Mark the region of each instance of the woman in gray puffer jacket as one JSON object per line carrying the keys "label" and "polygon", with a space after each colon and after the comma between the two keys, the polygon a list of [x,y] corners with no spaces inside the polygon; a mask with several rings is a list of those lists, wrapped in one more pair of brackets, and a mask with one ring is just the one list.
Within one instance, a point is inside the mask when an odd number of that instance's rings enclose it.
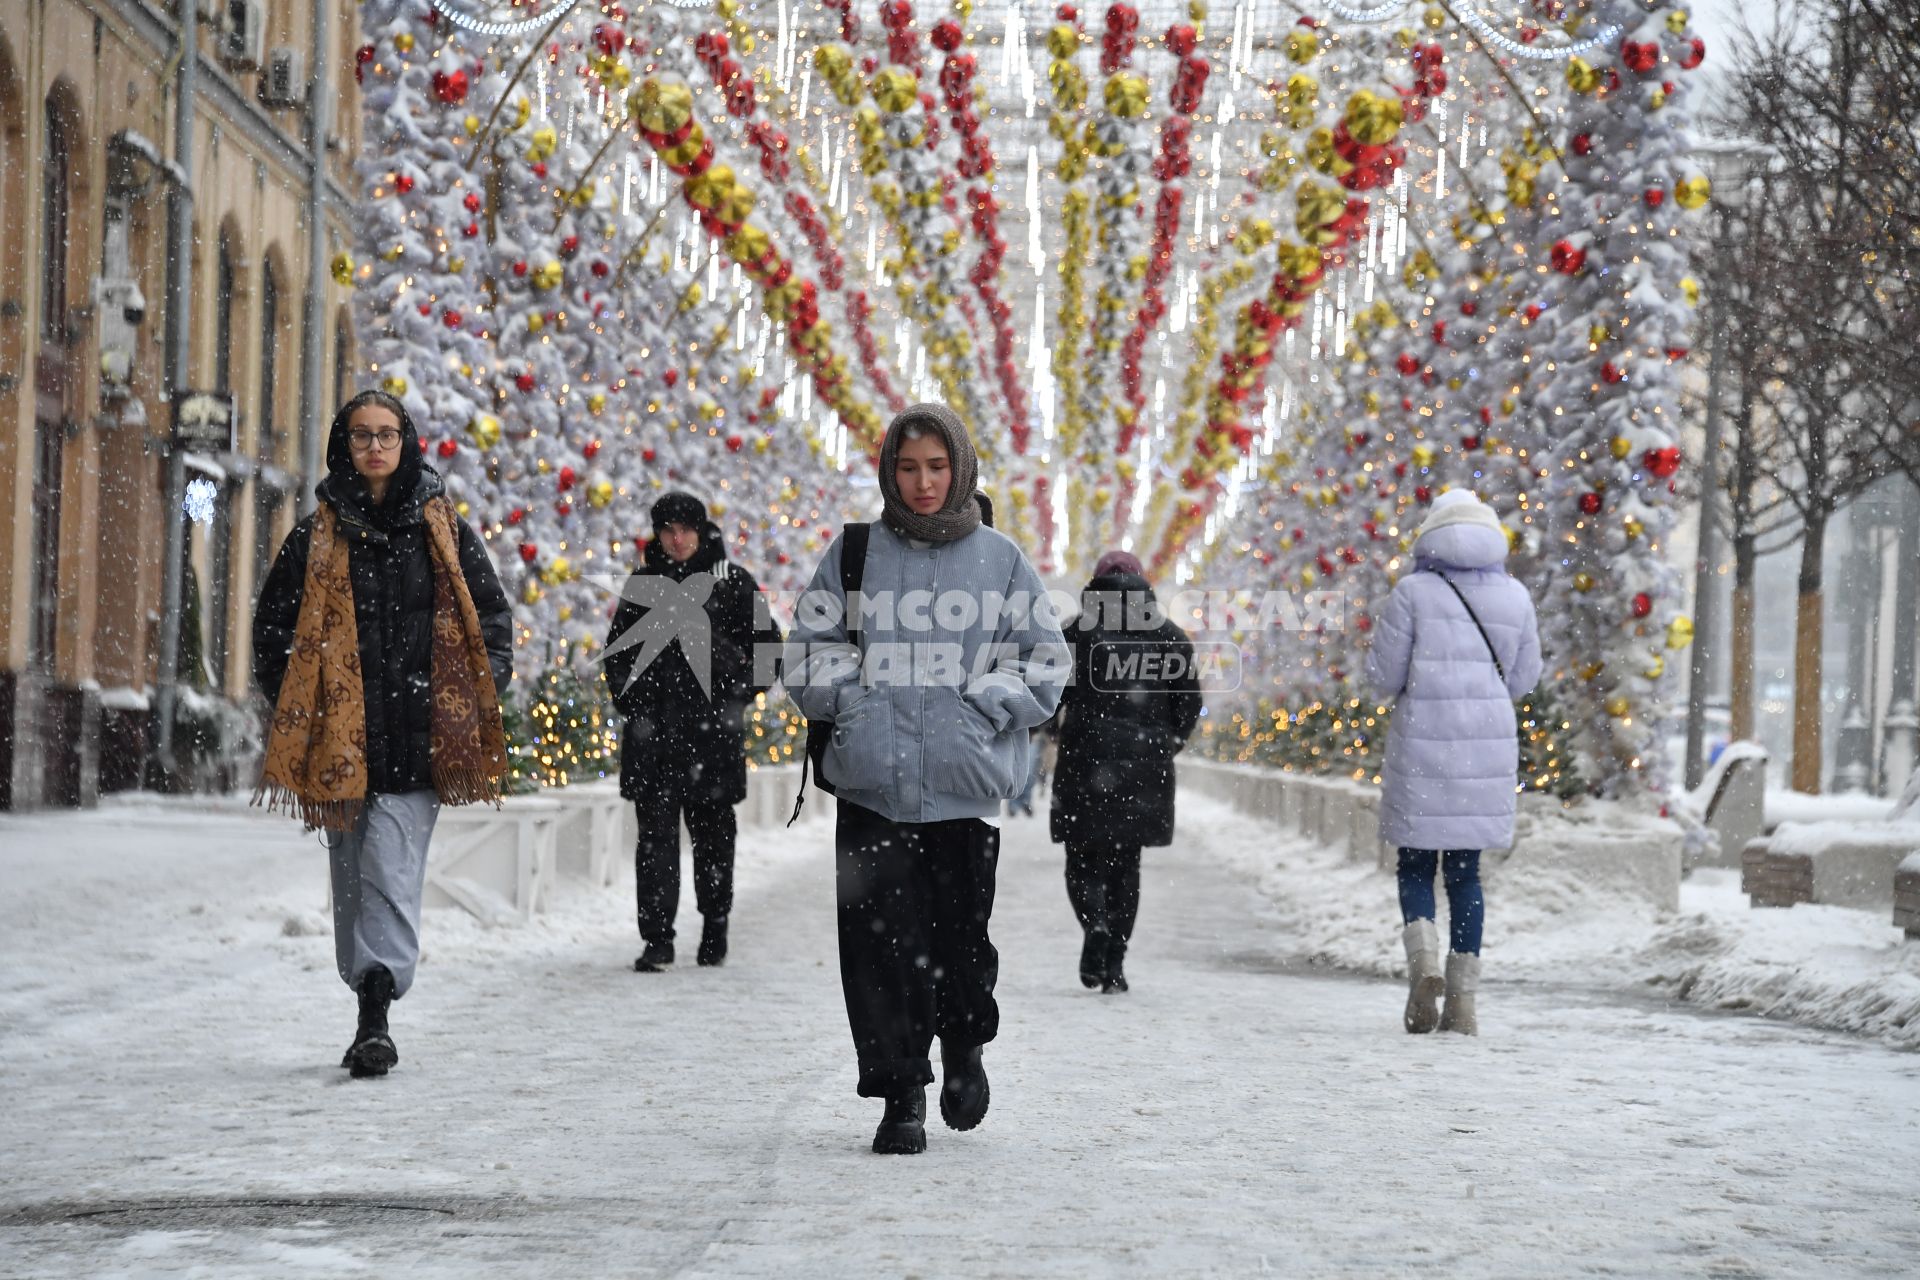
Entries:
{"label": "woman in gray puffer jacket", "polygon": [[[1374,628],[1367,677],[1383,697],[1397,698],[1382,769],[1381,838],[1399,847],[1398,879],[1411,984],[1404,1025],[1413,1034],[1439,1029],[1477,1035],[1475,1009],[1484,905],[1478,871],[1480,850],[1511,846],[1518,776],[1518,746],[1513,701],[1530,691],[1540,676],[1541,661],[1534,608],[1526,589],[1504,569],[1508,540],[1496,514],[1468,490],[1452,490],[1437,497],[1414,543],[1415,569],[1400,580]],[[1442,859],[1450,913],[1450,951],[1441,977],[1433,878]],[[1445,1011],[1435,1008],[1444,989]]]}
{"label": "woman in gray puffer jacket", "polygon": [[[865,533],[858,598],[848,602],[841,562],[852,538],[835,539],[801,600],[784,665],[783,682],[809,719],[833,722],[821,772],[837,790],[836,877],[841,981],[859,1066],[858,1094],[887,1100],[872,1150],[885,1155],[924,1151],[925,1097],[933,1038],[940,1038],[943,1075],[939,1112],[950,1127],[965,1131],[981,1123],[990,1102],[981,1049],[997,1035],[997,953],[989,937],[1002,802],[1019,794],[1029,771],[1030,730],[1052,717],[1071,672],[1071,658],[1041,579],[1017,544],[985,524],[974,449],[958,416],[941,404],[920,404],[904,410],[888,427],[877,467],[885,511]],[[857,648],[845,622],[850,602],[857,608]]]}

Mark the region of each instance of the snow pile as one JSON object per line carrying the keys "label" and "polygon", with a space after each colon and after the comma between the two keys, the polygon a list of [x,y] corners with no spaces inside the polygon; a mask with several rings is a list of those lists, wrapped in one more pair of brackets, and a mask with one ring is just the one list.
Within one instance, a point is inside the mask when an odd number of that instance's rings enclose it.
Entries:
{"label": "snow pile", "polygon": [[[1623,902],[1618,895],[1563,868],[1515,864],[1496,851],[1482,859],[1488,911],[1484,946],[1490,979],[1656,991],[1686,1002],[1873,1036],[1897,1047],[1920,1050],[1920,951],[1882,913],[1823,906],[1754,911],[1740,891],[1738,871],[1701,870],[1681,884],[1681,912],[1654,920]],[[1209,835],[1191,845],[1248,877],[1267,899],[1281,949],[1322,964],[1379,976],[1403,974],[1395,877],[1288,830],[1256,822],[1224,803],[1188,792],[1182,794],[1182,828]],[[1589,804],[1572,811],[1533,814],[1535,840],[1557,825],[1622,833],[1654,821],[1618,806]]]}

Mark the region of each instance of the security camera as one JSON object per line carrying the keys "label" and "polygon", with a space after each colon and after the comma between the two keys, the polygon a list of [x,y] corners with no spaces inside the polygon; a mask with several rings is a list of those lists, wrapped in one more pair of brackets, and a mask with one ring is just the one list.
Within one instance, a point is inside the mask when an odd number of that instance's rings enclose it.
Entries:
{"label": "security camera", "polygon": [[139,326],[143,324],[147,314],[147,302],[137,283],[133,281],[126,281],[118,301],[123,316],[128,325]]}

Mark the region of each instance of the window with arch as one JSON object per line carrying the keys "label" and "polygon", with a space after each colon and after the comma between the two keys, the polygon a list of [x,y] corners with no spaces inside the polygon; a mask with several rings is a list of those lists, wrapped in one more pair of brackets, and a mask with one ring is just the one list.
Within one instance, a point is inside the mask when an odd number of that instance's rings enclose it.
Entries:
{"label": "window with arch", "polygon": [[253,582],[256,592],[267,574],[276,546],[276,524],[287,495],[278,466],[282,460],[280,419],[277,412],[283,301],[280,273],[275,254],[265,255],[260,292],[261,341],[257,446],[260,470],[255,479],[255,522],[253,556]]}
{"label": "window with arch", "polygon": [[219,235],[216,270],[215,325],[215,390],[228,395],[232,390],[233,315],[237,288],[237,253],[227,230],[223,227]]}
{"label": "window with arch", "polygon": [[45,143],[42,168],[42,282],[41,336],[47,341],[64,347],[67,340],[67,311],[68,239],[71,227],[71,178],[74,140],[66,112],[51,94],[45,104]]}

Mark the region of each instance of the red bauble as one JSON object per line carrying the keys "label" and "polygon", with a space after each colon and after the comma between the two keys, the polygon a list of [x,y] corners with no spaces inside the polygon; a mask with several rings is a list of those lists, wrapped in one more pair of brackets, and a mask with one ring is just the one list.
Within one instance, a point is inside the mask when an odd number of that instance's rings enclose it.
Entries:
{"label": "red bauble", "polygon": [[1579,499],[1579,507],[1582,513],[1589,515],[1598,515],[1603,507],[1603,496],[1597,492],[1589,492],[1582,495]]}
{"label": "red bauble", "polygon": [[448,329],[458,329],[463,322],[462,312],[452,309],[448,309],[443,314],[443,322]]}
{"label": "red bauble", "polygon": [[678,369],[670,367],[664,371],[662,377],[665,384],[669,389],[676,385],[678,378]]}
{"label": "red bauble", "polygon": [[1629,40],[1623,43],[1621,51],[1622,61],[1629,69],[1640,75],[1648,74],[1657,66],[1660,58],[1660,50],[1657,42],[1636,42]]}
{"label": "red bauble", "polygon": [[1631,613],[1634,618],[1645,618],[1652,612],[1653,602],[1651,597],[1648,593],[1642,592],[1634,594],[1631,604]]}
{"label": "red bauble", "polygon": [[1698,37],[1691,39],[1689,52],[1681,58],[1679,65],[1684,69],[1690,70],[1699,66],[1704,59],[1706,48],[1704,40]]}
{"label": "red bauble", "polygon": [[519,554],[524,563],[531,563],[537,559],[539,553],[536,545],[531,543],[522,543],[519,547]]}
{"label": "red bauble", "polygon": [[1647,450],[1642,456],[1642,465],[1651,474],[1658,478],[1665,479],[1672,477],[1680,467],[1682,456],[1681,449],[1675,445],[1661,448]]}
{"label": "red bauble", "polygon": [[571,502],[563,500],[556,504],[555,510],[557,514],[563,517],[570,515],[572,510]]}
{"label": "red bauble", "polygon": [[1459,438],[1462,448],[1470,451],[1479,449],[1481,445],[1481,437],[1473,434],[1467,434]]}
{"label": "red bauble", "polygon": [[651,463],[655,460],[656,452],[651,448],[644,448],[641,455],[643,462]]}
{"label": "red bauble", "polygon": [[559,249],[561,256],[571,258],[579,249],[579,237],[575,235],[569,235],[562,240]]}
{"label": "red bauble", "polygon": [[528,263],[524,260],[518,260],[513,263],[511,269],[513,275],[517,278],[522,278],[526,276],[528,271]]}
{"label": "red bauble", "polygon": [[410,193],[415,184],[414,177],[404,173],[398,173],[394,179],[394,187],[397,194],[404,195]]}
{"label": "red bauble", "polygon": [[601,448],[601,442],[597,440],[593,440],[588,442],[583,446],[582,451],[583,457],[590,461],[596,457]]}
{"label": "red bauble", "polygon": [[1431,501],[1432,494],[1429,486],[1416,486],[1415,493],[1415,497],[1417,502],[1424,505]]}
{"label": "red bauble", "polygon": [[1647,189],[1643,195],[1643,200],[1649,208],[1658,208],[1664,201],[1666,193],[1663,188],[1653,187]]}
{"label": "red bauble", "polygon": [[952,53],[960,47],[963,39],[963,32],[958,23],[951,19],[944,19],[934,25],[931,34],[931,40],[935,47],[946,53]]}
{"label": "red bauble", "polygon": [[606,278],[610,273],[610,266],[604,260],[595,260],[590,267],[591,274],[597,278]]}
{"label": "red bauble", "polygon": [[559,469],[557,480],[559,490],[563,492],[570,490],[576,482],[577,477],[574,469],[570,466],[563,466]]}
{"label": "red bauble", "polygon": [[1578,275],[1584,268],[1587,256],[1586,250],[1574,246],[1569,240],[1561,239],[1553,244],[1550,251],[1550,262],[1554,271],[1571,276]]}
{"label": "red bauble", "polygon": [[422,303],[418,304],[418,312],[423,317],[430,316],[432,309],[431,303]]}
{"label": "red bauble", "polygon": [[1471,299],[1462,302],[1459,308],[1461,315],[1471,317],[1477,314],[1477,302]]}
{"label": "red bauble", "polygon": [[1169,49],[1176,57],[1185,58],[1192,54],[1197,45],[1197,32],[1193,26],[1185,24],[1177,24],[1169,27],[1165,35],[1165,41]]}
{"label": "red bauble", "polygon": [[469,222],[463,229],[463,236],[466,238],[476,238],[479,233],[479,229],[476,223]]}
{"label": "red bauble", "polygon": [[1574,136],[1571,140],[1570,146],[1575,155],[1585,157],[1591,154],[1593,147],[1591,135],[1583,133]]}
{"label": "red bauble", "polygon": [[737,434],[727,436],[725,443],[729,452],[737,453],[741,451],[745,443],[743,437]]}
{"label": "red bauble", "polygon": [[1602,379],[1609,384],[1618,384],[1626,378],[1626,373],[1610,361],[1604,363],[1601,372]]}
{"label": "red bauble", "polygon": [[468,94],[469,84],[467,73],[463,70],[457,69],[451,72],[435,72],[432,77],[432,89],[437,99],[442,103],[448,105],[456,105],[464,101]]}
{"label": "red bauble", "polygon": [[478,192],[470,192],[463,198],[463,206],[471,213],[476,213],[480,211],[483,202]]}
{"label": "red bauble", "polygon": [[444,459],[455,457],[458,451],[458,443],[452,439],[445,439],[440,442],[437,448],[438,455]]}
{"label": "red bauble", "polygon": [[1396,365],[1401,374],[1410,376],[1421,368],[1419,359],[1410,353],[1403,353],[1397,358]]}
{"label": "red bauble", "polygon": [[518,389],[524,393],[531,393],[537,386],[535,376],[530,372],[524,372],[516,377],[515,382]]}

